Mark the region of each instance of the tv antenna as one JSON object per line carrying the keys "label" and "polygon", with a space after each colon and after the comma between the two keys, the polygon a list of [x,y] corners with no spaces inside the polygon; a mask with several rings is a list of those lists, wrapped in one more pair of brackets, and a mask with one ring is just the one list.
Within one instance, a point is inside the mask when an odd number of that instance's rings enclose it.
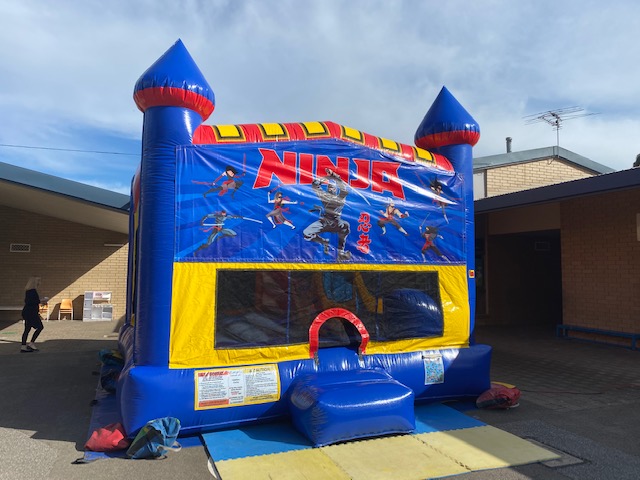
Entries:
{"label": "tv antenna", "polygon": [[556,137],[557,147],[559,147],[559,131],[562,127],[563,122],[577,118],[587,116],[596,115],[599,113],[584,113],[584,108],[577,106],[573,106],[554,110],[551,110],[523,117],[525,120],[525,125],[544,122],[552,126],[556,132]]}

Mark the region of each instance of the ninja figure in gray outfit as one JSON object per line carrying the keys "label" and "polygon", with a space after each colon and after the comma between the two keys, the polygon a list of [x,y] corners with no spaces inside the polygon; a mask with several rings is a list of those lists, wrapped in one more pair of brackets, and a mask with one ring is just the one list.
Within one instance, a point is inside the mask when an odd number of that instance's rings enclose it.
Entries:
{"label": "ninja figure in gray outfit", "polygon": [[[346,203],[346,197],[348,193],[348,186],[332,169],[326,169],[327,176],[314,179],[312,186],[322,205],[310,210],[320,212],[320,218],[308,226],[303,230],[304,240],[322,244],[324,253],[328,255],[330,241],[319,234],[326,233],[332,233],[338,235],[338,260],[347,260],[351,258],[351,253],[345,250],[346,239],[350,232],[350,224],[341,218],[342,211]],[[326,184],[326,190],[321,187]]]}

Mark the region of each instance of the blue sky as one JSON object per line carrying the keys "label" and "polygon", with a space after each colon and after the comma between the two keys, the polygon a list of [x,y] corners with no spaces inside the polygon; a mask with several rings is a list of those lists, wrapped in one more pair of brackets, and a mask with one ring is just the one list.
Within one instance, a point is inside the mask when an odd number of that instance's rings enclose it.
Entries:
{"label": "blue sky", "polygon": [[132,100],[133,85],[142,73],[180,37],[216,93],[216,110],[206,123],[213,124],[330,120],[376,135],[413,145],[414,133],[442,86],[446,86],[481,126],[481,138],[473,153],[478,157],[505,152],[505,137],[513,137],[513,151],[556,145],[556,131],[545,122],[526,124],[525,116],[578,105],[587,116],[566,120],[560,132],[560,146],[617,170],[630,168],[640,150],[640,3],[630,0],[599,2],[588,0],[504,0],[435,2],[428,0],[182,0],[83,0],[0,0],[0,119],[0,161],[125,193],[139,161],[142,116]]}

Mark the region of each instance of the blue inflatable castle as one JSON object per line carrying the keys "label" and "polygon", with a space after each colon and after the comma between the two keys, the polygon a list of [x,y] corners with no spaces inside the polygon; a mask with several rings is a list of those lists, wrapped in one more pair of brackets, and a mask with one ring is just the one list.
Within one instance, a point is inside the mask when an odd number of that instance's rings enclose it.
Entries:
{"label": "blue inflatable castle", "polygon": [[476,397],[489,388],[490,346],[473,344],[475,296],[472,147],[479,139],[479,126],[446,88],[442,89],[415,134],[415,147],[328,121],[231,125],[203,125],[215,108],[214,93],[180,40],[176,43],[139,78],[133,96],[144,116],[142,160],[132,184],[126,321],[119,334],[119,348],[126,361],[117,386],[117,399],[124,427],[132,435],[151,419],[169,416],[178,418],[185,434],[235,427],[249,423],[289,419],[315,446],[397,432],[411,432],[415,427],[414,404]]}

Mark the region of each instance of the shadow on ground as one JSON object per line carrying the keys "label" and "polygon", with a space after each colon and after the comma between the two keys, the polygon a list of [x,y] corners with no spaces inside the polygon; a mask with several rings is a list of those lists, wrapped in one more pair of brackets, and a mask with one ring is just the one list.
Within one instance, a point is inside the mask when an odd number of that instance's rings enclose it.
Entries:
{"label": "shadow on ground", "polygon": [[[78,450],[82,450],[87,437],[87,431],[91,416],[92,402],[99,379],[100,364],[98,354],[99,350],[117,348],[117,339],[106,326],[84,326],[75,321],[61,322],[45,322],[45,328],[37,344],[40,350],[32,353],[19,353],[23,326],[20,322],[15,323],[5,322],[0,323],[0,378],[2,378],[3,394],[0,398],[0,427],[24,431],[34,439],[54,440],[75,443]],[[95,335],[97,329],[101,330],[103,340],[87,338],[50,338],[67,334],[71,330],[76,331],[78,337]]]}

